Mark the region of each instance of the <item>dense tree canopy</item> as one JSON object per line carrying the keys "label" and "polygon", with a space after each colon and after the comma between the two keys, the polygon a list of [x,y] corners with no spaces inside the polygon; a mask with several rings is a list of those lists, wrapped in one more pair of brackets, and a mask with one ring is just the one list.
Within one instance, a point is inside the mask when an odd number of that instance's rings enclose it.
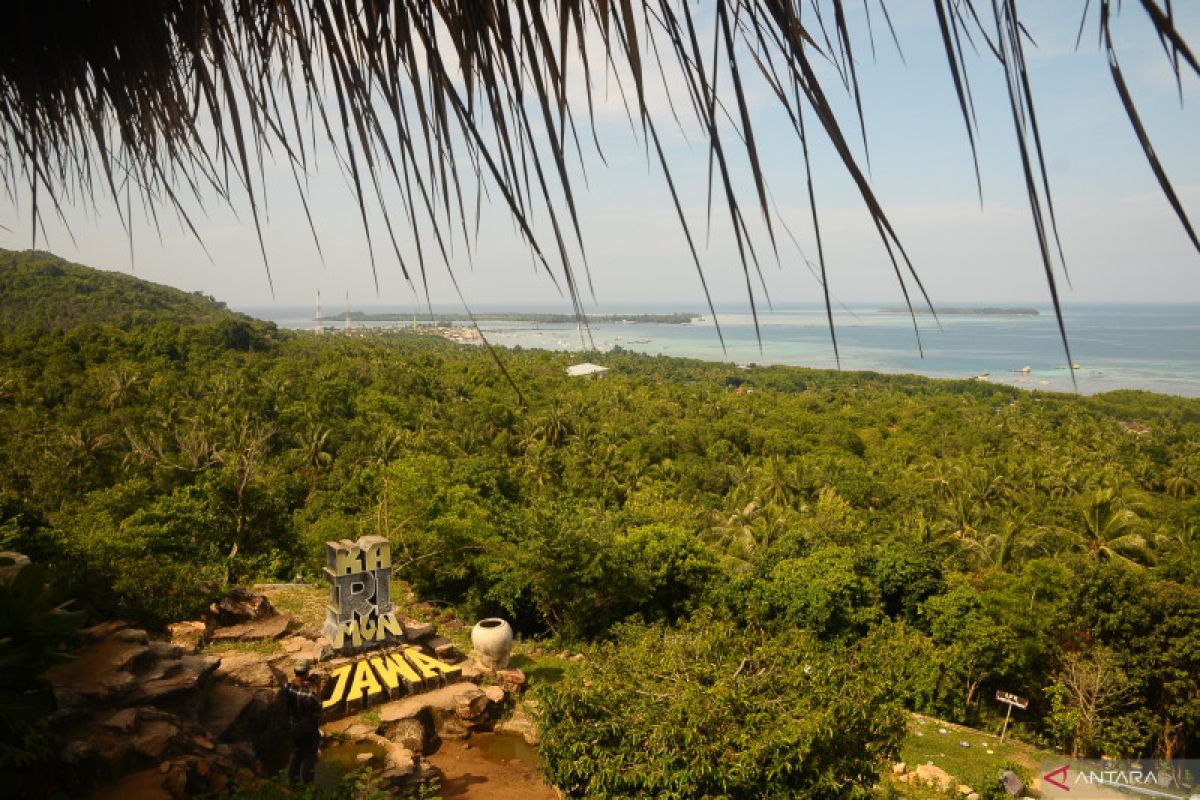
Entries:
{"label": "dense tree canopy", "polygon": [[[597,654],[595,681],[654,638],[679,627],[680,659],[704,628],[685,622],[698,612],[720,641],[729,625],[755,631],[763,650],[720,652],[719,663],[736,671],[740,658],[773,660],[785,642],[858,659],[909,708],[986,726],[998,714],[989,699],[997,687],[1031,697],[1022,733],[1083,753],[1195,754],[1200,737],[1200,402],[1136,391],[1085,398],[967,382],[712,363],[614,352],[592,355],[611,368],[602,381],[567,378],[568,354],[512,350],[502,356],[526,401],[522,405],[483,351],[412,333],[357,337],[286,332],[186,296],[139,286],[171,310],[147,313],[128,306],[127,284],[41,254],[2,254],[0,286],[23,286],[0,333],[0,547],[21,550],[49,567],[57,582],[95,614],[122,614],[157,625],[193,613],[232,580],[318,578],[323,541],[379,533],[392,540],[397,573],[427,599],[457,605],[464,615],[501,613],[524,634],[613,643]],[[567,680],[555,691],[564,710],[590,708],[589,683]],[[567,776],[568,750],[549,750],[552,774]],[[73,292],[91,286],[86,305]]]}

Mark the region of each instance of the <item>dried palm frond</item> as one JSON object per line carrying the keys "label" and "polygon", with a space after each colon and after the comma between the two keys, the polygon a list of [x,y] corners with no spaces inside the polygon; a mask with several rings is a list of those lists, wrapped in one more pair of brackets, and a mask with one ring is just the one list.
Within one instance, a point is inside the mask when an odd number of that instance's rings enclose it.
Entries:
{"label": "dried palm frond", "polygon": [[[29,189],[34,242],[47,204],[64,220],[64,204],[94,200],[98,191],[112,196],[129,232],[135,196],[156,223],[159,210],[172,209],[199,240],[185,203],[212,193],[226,201],[245,196],[271,278],[261,230],[265,210],[264,163],[286,161],[301,194],[319,142],[329,145],[351,181],[378,284],[371,214],[377,212],[404,277],[427,288],[429,258],[450,264],[450,246],[459,231],[470,249],[470,212],[477,227],[483,193],[498,192],[537,263],[567,295],[584,322],[583,281],[591,285],[570,163],[582,154],[577,119],[585,113],[598,149],[592,89],[601,71],[617,81],[634,135],[644,137],[665,178],[692,259],[707,297],[703,267],[658,133],[661,114],[686,115],[708,140],[710,218],[714,189],[729,218],[756,326],[762,275],[747,216],[756,205],[770,249],[776,250],[776,221],[747,99],[749,81],[761,79],[790,119],[804,159],[830,334],[834,334],[827,268],[809,160],[809,137],[816,131],[829,141],[860,194],[911,311],[915,294],[933,310],[920,278],[856,157],[817,68],[830,64],[853,101],[865,154],[867,133],[855,64],[863,35],[850,31],[844,0],[714,0],[696,5],[678,0],[249,0],[14,0],[6,5],[0,32],[0,180],[14,199],[20,186]],[[932,6],[973,154],[978,134],[965,48],[980,40],[1004,72],[1032,220],[1065,348],[1069,347],[1060,307],[1053,255],[1064,262],[1024,53],[1028,36],[1014,0],[933,0]],[[1118,92],[1157,180],[1198,251],[1200,244],[1144,129],[1117,62],[1110,0],[1099,0],[1099,32]],[[1192,50],[1175,26],[1170,1],[1140,0],[1176,75],[1200,69]],[[666,109],[654,105],[646,84],[669,69],[681,74],[683,90],[666,88]],[[730,162],[735,155],[749,163],[754,199],[746,205]],[[406,258],[397,240],[400,227],[408,228],[416,263]],[[399,189],[401,209],[383,202],[388,187]],[[535,220],[544,220],[552,237],[535,235]],[[896,40],[885,1],[880,1],[883,17]],[[1091,0],[1082,0],[1081,35]]]}

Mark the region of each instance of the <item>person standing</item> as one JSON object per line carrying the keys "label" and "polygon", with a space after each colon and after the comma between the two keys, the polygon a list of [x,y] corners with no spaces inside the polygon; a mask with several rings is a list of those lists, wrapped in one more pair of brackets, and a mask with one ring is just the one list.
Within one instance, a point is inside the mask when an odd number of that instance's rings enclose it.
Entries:
{"label": "person standing", "polygon": [[288,712],[293,750],[288,770],[289,781],[294,785],[312,783],[320,737],[319,725],[322,708],[323,679],[314,673],[309,659],[298,659],[294,667],[295,678],[285,684],[281,692]]}

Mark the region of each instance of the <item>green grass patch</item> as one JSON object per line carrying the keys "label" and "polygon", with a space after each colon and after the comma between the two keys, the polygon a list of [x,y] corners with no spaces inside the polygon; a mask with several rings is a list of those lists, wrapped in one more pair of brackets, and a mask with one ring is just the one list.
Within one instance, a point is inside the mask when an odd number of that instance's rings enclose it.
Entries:
{"label": "green grass patch", "polygon": [[[900,760],[906,763],[910,771],[920,764],[931,762],[955,777],[957,782],[969,785],[982,794],[984,787],[995,782],[998,772],[1007,764],[1016,763],[1033,775],[1037,775],[1040,762],[1056,758],[1055,754],[1009,738],[1001,745],[998,736],[920,715],[912,715],[901,750]],[[969,747],[961,746],[962,741],[969,743]]]}
{"label": "green grass patch", "polygon": [[324,622],[325,608],[329,601],[329,591],[326,586],[311,586],[263,589],[262,593],[268,598],[278,612],[292,616],[301,626],[320,630]]}
{"label": "green grass patch", "polygon": [[514,653],[510,660],[510,666],[521,669],[526,675],[531,686],[553,684],[561,680],[569,663],[559,658],[555,655],[547,654],[538,655],[519,645],[514,648]]}
{"label": "green grass patch", "polygon": [[252,653],[257,655],[269,657],[281,654],[284,652],[278,641],[272,640],[262,640],[260,641],[223,641],[210,643],[203,648],[203,653],[211,655],[219,655],[223,653]]}

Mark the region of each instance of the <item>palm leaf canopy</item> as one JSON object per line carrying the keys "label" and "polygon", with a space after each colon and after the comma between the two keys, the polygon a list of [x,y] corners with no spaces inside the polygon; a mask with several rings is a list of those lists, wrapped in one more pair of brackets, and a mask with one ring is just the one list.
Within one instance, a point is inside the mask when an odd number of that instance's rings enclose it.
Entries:
{"label": "palm leaf canopy", "polygon": [[[853,30],[843,0],[715,0],[696,4],[680,0],[237,0],[10,0],[0,25],[0,178],[11,197],[26,190],[32,198],[31,231],[35,243],[46,207],[61,217],[65,205],[111,195],[129,231],[134,198],[156,221],[159,211],[173,212],[195,233],[188,206],[206,196],[246,198],[261,243],[265,162],[287,162],[301,196],[317,145],[330,146],[352,183],[372,258],[383,236],[409,282],[424,284],[430,260],[448,266],[451,237],[466,239],[483,192],[500,196],[539,265],[571,300],[581,320],[588,271],[572,176],[589,138],[594,139],[593,86],[614,76],[633,128],[661,169],[701,282],[705,274],[660,139],[660,125],[685,119],[705,136],[709,165],[709,209],[729,216],[754,317],[763,292],[759,262],[779,234],[747,98],[751,83],[764,88],[786,112],[800,156],[807,162],[810,136],[825,137],[858,190],[908,304],[929,303],[918,274],[854,152],[867,139],[855,65],[880,31],[895,39],[886,0],[866,0],[867,31]],[[1056,265],[1062,254],[1025,57],[1031,39],[1014,0],[932,0],[930,5],[972,153],[977,135],[967,51],[983,52],[1003,73],[1033,225],[1051,298],[1059,311]],[[1117,59],[1112,0],[1079,0],[1080,36],[1091,26],[1097,32],[1116,91],[1161,188],[1198,251],[1200,242],[1142,123]],[[1140,0],[1133,11],[1147,15],[1177,80],[1200,71],[1194,51],[1175,26],[1170,0]],[[830,308],[817,202],[809,170],[808,189],[826,308]],[[858,118],[840,119],[830,101],[830,90],[850,92]],[[666,95],[646,91],[669,68],[683,77]],[[731,158],[748,162],[752,179],[744,186],[734,179]],[[405,228],[416,257],[406,257],[397,243]],[[381,208],[382,234],[369,221],[368,206]],[[401,208],[384,203],[384,193],[399,190]],[[545,219],[549,235],[535,233],[534,219]],[[747,216],[762,217],[753,237]]]}

